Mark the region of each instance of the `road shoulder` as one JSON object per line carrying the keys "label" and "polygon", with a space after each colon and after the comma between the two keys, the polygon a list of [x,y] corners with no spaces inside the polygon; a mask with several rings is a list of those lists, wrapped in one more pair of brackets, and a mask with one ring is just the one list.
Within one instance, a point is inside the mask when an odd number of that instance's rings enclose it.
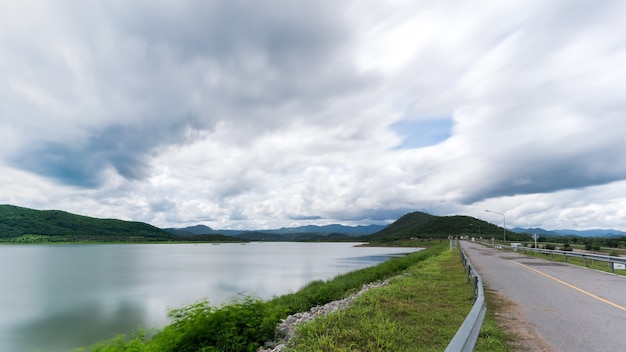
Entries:
{"label": "road shoulder", "polygon": [[538,332],[536,327],[528,320],[520,306],[516,304],[503,295],[485,286],[485,291],[488,307],[488,309],[493,309],[493,315],[497,324],[503,329],[508,337],[509,345],[513,352],[556,352],[556,350],[545,341]]}

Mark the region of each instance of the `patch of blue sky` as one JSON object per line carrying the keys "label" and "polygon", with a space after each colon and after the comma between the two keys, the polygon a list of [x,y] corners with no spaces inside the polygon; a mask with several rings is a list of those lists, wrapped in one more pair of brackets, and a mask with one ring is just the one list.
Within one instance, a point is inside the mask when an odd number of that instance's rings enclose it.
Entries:
{"label": "patch of blue sky", "polygon": [[452,118],[436,118],[437,119],[402,120],[393,124],[392,127],[403,139],[402,143],[393,149],[411,149],[432,146],[444,141],[450,137],[453,125]]}

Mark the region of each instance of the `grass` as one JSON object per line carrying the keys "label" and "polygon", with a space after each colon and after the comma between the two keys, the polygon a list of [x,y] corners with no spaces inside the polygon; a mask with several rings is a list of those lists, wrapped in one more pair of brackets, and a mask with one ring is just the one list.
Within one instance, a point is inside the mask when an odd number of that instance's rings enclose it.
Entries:
{"label": "grass", "polygon": [[[388,286],[368,291],[359,297],[345,310],[319,318],[300,327],[297,336],[288,347],[287,351],[440,351],[444,350],[466,317],[473,304],[472,292],[456,251],[443,251],[437,256],[408,268],[401,276],[394,278]],[[507,351],[505,335],[495,322],[492,315],[487,315],[475,351]]]}
{"label": "grass", "polygon": [[[475,351],[526,351],[525,346],[519,346],[520,335],[518,337],[518,330],[509,328],[505,328],[502,324],[498,322],[495,316],[496,314],[500,315],[500,320],[504,315],[507,320],[506,313],[512,309],[512,303],[501,296],[495,291],[485,288],[485,297],[487,309],[487,313],[483,322],[479,338],[475,347]],[[511,325],[510,319],[507,324]]]}
{"label": "grass", "polygon": [[[586,267],[592,269],[607,272],[611,272],[611,268],[607,262],[596,260],[588,259],[585,266],[585,259],[569,256],[566,257],[558,253],[551,254],[537,253],[530,251],[524,251],[522,248],[518,253],[540,258],[556,262],[568,263],[569,264]],[[618,275],[626,276],[626,270],[615,270],[614,273]]]}
{"label": "grass", "polygon": [[366,244],[360,245],[366,247],[431,247],[439,245],[443,243],[449,243],[447,239],[439,239],[419,238],[414,239],[404,239],[398,240],[391,242],[371,242]]}
{"label": "grass", "polygon": [[[297,338],[290,344],[289,351],[443,351],[466,317],[473,304],[472,289],[468,283],[457,251],[450,251],[446,241],[425,250],[389,260],[379,265],[341,275],[331,280],[313,282],[296,292],[265,301],[249,297],[220,307],[213,307],[207,302],[201,302],[169,312],[173,322],[149,339],[143,331],[125,335],[78,350],[105,352],[134,351],[255,351],[272,337],[274,330],[280,319],[297,312],[307,311],[312,307],[345,297],[357,291],[366,283],[392,278],[388,286],[370,290],[356,299],[346,310],[317,318],[312,322],[301,326]],[[507,351],[505,337],[488,312],[475,351]]]}

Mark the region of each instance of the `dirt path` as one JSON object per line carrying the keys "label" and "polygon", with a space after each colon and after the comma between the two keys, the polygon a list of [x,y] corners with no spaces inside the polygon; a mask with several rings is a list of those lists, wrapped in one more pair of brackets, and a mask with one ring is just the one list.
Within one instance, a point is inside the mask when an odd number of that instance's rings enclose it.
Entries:
{"label": "dirt path", "polygon": [[521,308],[516,304],[509,300],[504,296],[494,291],[485,288],[486,297],[492,307],[497,324],[502,327],[507,335],[510,336],[509,344],[513,352],[556,352],[556,350],[546,343],[537,331],[536,327],[531,323],[527,319]]}

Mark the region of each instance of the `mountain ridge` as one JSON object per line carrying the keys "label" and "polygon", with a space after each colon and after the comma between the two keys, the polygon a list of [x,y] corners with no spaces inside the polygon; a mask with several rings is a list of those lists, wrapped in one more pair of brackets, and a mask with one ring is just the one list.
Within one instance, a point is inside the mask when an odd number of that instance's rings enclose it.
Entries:
{"label": "mountain ridge", "polygon": [[[501,239],[503,236],[503,231],[501,227],[485,221],[472,217],[463,215],[443,216],[437,216],[422,212],[418,211],[406,214],[382,230],[369,236],[363,238],[374,241],[389,241],[412,238],[446,238],[449,236],[468,236],[475,237],[496,238]],[[524,239],[527,235],[518,234],[506,229],[507,239]]]}
{"label": "mountain ridge", "polygon": [[0,208],[0,240],[9,241],[71,241],[160,241],[176,239],[173,235],[147,223],[114,219],[103,219],[74,214],[59,210],[38,210],[11,205],[2,204]]}
{"label": "mountain ridge", "polygon": [[539,235],[560,237],[558,236],[568,236],[591,237],[619,237],[626,236],[626,232],[614,229],[600,229],[580,230],[564,229],[548,230],[541,228],[526,228],[516,227],[511,230],[517,233],[522,233],[533,234],[535,233]]}
{"label": "mountain ridge", "polygon": [[[333,234],[342,234],[348,237],[357,237],[371,234],[384,229],[387,225],[365,225],[349,226],[338,224],[331,224],[327,225],[306,225],[294,227],[285,227],[278,229],[252,230],[217,230],[205,225],[197,225],[180,228],[167,228],[163,230],[180,236],[187,237],[192,235],[209,234],[219,234],[237,237],[246,237],[245,234],[254,233],[263,233],[269,235],[283,235],[287,238],[302,237],[297,235],[307,234],[310,238],[310,235],[317,234],[324,237]],[[270,237],[275,238],[275,236]]]}
{"label": "mountain ridge", "polygon": [[556,230],[550,231],[539,228],[520,228],[506,229],[485,221],[465,215],[437,216],[418,211],[406,214],[387,226],[379,225],[370,225],[348,226],[337,224],[323,225],[308,225],[267,230],[216,230],[204,225],[196,225],[183,228],[174,228],[162,229],[146,223],[113,219],[103,219],[74,214],[59,210],[38,210],[10,205],[0,205],[0,241],[9,242],[41,242],[122,241],[126,242],[139,241],[250,241],[258,240],[271,241],[308,241],[341,240],[387,242],[400,239],[419,238],[446,238],[450,236],[466,236],[501,239],[504,231],[508,240],[526,240],[534,233],[547,237],[555,237],[570,236],[608,238],[626,237],[626,232],[612,229],[572,230]]}

